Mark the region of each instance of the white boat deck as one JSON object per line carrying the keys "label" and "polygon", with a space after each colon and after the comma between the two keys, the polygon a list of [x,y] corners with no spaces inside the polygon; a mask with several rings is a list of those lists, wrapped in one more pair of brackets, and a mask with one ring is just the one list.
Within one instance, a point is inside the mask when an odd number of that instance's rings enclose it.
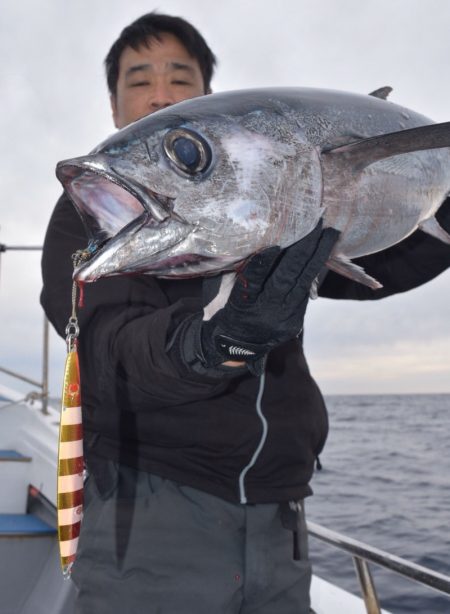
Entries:
{"label": "white boat deck", "polygon": [[[311,601],[315,614],[367,614],[367,610],[362,599],[317,576],[314,575],[312,580],[311,593]],[[392,614],[386,610],[381,609],[381,614]]]}

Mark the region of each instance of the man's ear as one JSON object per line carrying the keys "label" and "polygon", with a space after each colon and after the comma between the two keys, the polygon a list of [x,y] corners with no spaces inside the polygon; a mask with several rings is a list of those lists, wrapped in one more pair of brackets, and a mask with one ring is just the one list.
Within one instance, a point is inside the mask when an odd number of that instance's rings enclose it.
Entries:
{"label": "man's ear", "polygon": [[118,114],[117,105],[117,100],[115,95],[111,93],[110,98],[110,104],[112,112],[112,116],[115,127],[118,128],[117,121],[117,112]]}

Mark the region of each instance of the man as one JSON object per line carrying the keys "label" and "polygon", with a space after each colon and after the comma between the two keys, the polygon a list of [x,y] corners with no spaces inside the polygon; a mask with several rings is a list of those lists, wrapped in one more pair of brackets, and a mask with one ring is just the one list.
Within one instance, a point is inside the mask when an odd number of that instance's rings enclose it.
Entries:
{"label": "man", "polygon": [[121,36],[112,47],[105,61],[113,117],[115,126],[121,128],[157,110],[189,98],[211,93],[210,84],[216,59],[201,36],[187,23],[167,16],[152,14],[151,18],[143,18],[133,25],[125,29]]}
{"label": "man", "polygon": [[[323,399],[307,368],[299,336],[311,282],[322,268],[337,236],[333,230],[322,231],[320,224],[308,237],[282,253],[275,247],[252,259],[240,275],[227,304],[206,323],[202,310],[218,289],[213,283],[196,279],[171,281],[142,276],[102,279],[86,289],[85,307],[79,311],[85,453],[90,476],[86,485],[86,502],[78,553],[72,576],[79,590],[77,605],[79,613],[244,614],[306,614],[309,610],[310,565],[308,561],[303,499],[311,493],[309,484],[315,461],[327,437],[327,417]],[[191,25],[180,19],[152,13],[137,20],[124,30],[105,58],[114,122],[119,129],[152,112],[185,99],[209,93],[215,58],[201,36]],[[70,202],[64,195],[56,206],[47,232],[43,260],[42,306],[62,337],[71,308],[71,254],[87,245],[84,230]],[[340,297],[339,286],[330,286],[329,295]]]}

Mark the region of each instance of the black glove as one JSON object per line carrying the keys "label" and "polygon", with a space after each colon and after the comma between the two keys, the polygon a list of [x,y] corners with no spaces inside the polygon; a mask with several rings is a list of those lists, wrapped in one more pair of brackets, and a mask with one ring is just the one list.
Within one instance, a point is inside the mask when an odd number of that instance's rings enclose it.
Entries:
{"label": "black glove", "polygon": [[262,369],[262,362],[271,349],[298,336],[302,330],[304,316],[312,283],[323,267],[339,235],[337,230],[330,228],[323,230],[321,221],[311,233],[296,243],[284,250],[278,247],[271,247],[254,256],[238,275],[227,303],[209,320],[202,322],[200,334],[197,338],[201,346],[196,353],[203,365],[207,368],[215,367],[227,361],[245,361],[252,372],[259,373]]}

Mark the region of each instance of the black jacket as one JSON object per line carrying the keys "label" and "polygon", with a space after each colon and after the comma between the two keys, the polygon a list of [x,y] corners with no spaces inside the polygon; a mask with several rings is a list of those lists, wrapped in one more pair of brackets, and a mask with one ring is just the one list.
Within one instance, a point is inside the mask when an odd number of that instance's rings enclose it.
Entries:
{"label": "black jacket", "polygon": [[[201,376],[185,369],[166,347],[175,327],[185,318],[201,310],[201,280],[161,280],[147,276],[105,278],[85,288],[85,308],[79,310],[80,334],[80,357],[86,458],[92,472],[102,473],[100,458],[112,459],[206,491],[228,500],[255,503],[299,499],[311,493],[309,485],[315,458],[324,445],[327,433],[327,415],[322,395],[310,374],[299,341],[292,341],[271,352],[267,364],[265,380],[253,376],[245,370],[231,370],[223,376]],[[87,244],[81,221],[67,198],[63,196],[54,210],[46,236],[43,259],[43,288],[41,302],[51,322],[62,337],[71,309],[71,254]],[[372,298],[373,291],[360,290],[358,283],[336,280],[334,274],[329,274],[323,286],[326,295],[341,298]],[[395,283],[389,294],[426,281],[448,266],[440,256],[424,273],[409,275],[406,282]],[[384,261],[379,271],[373,266],[370,273],[389,283],[389,266]],[[256,399],[261,391],[262,396],[259,408]]]}

